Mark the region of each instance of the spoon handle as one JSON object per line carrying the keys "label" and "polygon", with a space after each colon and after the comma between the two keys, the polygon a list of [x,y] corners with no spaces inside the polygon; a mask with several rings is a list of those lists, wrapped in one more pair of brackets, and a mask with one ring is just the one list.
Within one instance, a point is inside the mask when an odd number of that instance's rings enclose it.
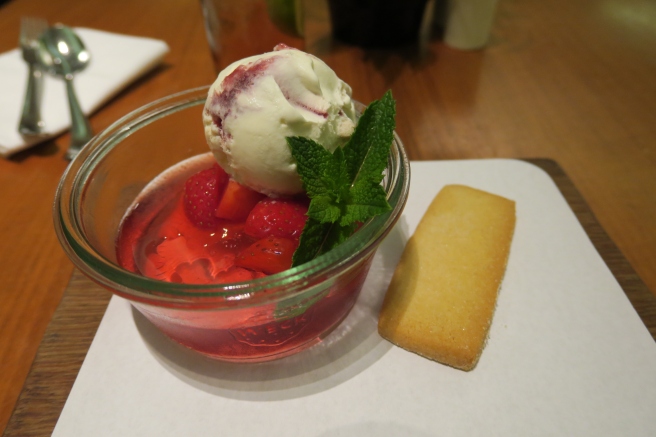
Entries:
{"label": "spoon handle", "polygon": [[44,123],[41,118],[40,107],[42,95],[42,91],[43,71],[34,63],[30,63],[28,67],[28,78],[27,85],[19,128],[19,132],[26,135],[37,135],[42,133],[44,128]]}
{"label": "spoon handle", "polygon": [[87,118],[84,114],[80,106],[74,90],[72,75],[68,76],[65,79],[67,93],[71,117],[71,142],[68,150],[66,156],[69,159],[74,158],[82,147],[93,137],[93,131]]}

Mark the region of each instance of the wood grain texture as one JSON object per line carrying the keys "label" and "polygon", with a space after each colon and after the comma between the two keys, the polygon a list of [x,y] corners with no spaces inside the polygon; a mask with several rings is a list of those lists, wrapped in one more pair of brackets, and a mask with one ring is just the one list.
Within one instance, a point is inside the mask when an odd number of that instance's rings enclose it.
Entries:
{"label": "wood grain texture", "polygon": [[[74,268],[57,242],[52,222],[51,210],[57,184],[67,165],[63,157],[70,140],[68,133],[54,139],[8,159],[0,159],[0,201],[3,206],[0,215],[0,284],[0,376],[0,432],[6,425],[41,340]],[[156,0],[75,2],[63,0],[15,0],[0,7],[0,53],[16,48],[21,15],[40,16],[52,23],[60,21],[72,26],[88,27],[128,34],[152,37],[167,41],[171,49],[162,65],[127,88],[91,117],[92,128],[98,132],[129,112],[154,100],[176,92],[210,83],[215,77],[202,25],[199,1],[161,2]],[[173,29],[184,29],[180,35]]]}
{"label": "wood grain texture", "polygon": [[[46,436],[51,434],[63,407],[108,303],[111,294],[86,278],[76,269],[62,300],[47,330],[10,420],[5,430],[4,437],[15,436]],[[628,262],[609,238],[568,177],[554,160],[537,159],[529,161],[545,170],[554,180],[604,260],[633,304],[652,336],[656,341],[656,297],[652,295]]]}
{"label": "wood grain texture", "polygon": [[68,396],[109,301],[111,293],[87,279],[79,270],[75,270],[63,298],[48,327],[14,413],[11,425],[5,431],[5,435],[50,435]]}
{"label": "wood grain texture", "polygon": [[[556,160],[576,185],[605,230],[651,290],[656,291],[656,133],[656,80],[656,4],[650,0],[554,0],[548,3],[529,0],[500,0],[489,46],[484,50],[467,52],[451,49],[435,38],[420,57],[414,49],[368,51],[323,39],[309,48],[327,61],[354,89],[354,98],[367,103],[391,88],[397,100],[397,129],[412,159],[521,158],[541,156]],[[73,268],[60,248],[53,231],[50,209],[57,183],[67,164],[62,158],[69,141],[68,133],[11,158],[0,160],[0,233],[0,299],[0,431],[6,424],[46,328],[62,296]],[[127,88],[91,117],[92,128],[99,131],[125,114],[153,100],[178,91],[211,83],[215,76],[205,37],[198,1],[106,0],[13,0],[0,6],[0,53],[16,47],[21,15],[34,15],[56,22],[166,40],[171,50],[161,66]],[[622,271],[614,274],[639,282],[638,275]]]}
{"label": "wood grain texture", "polygon": [[367,51],[341,46],[328,47],[318,53],[352,86],[357,99],[367,102],[391,88],[397,101],[398,132],[413,159],[512,158],[549,157],[559,162],[579,188],[604,227],[651,289],[656,289],[656,183],[656,80],[656,3],[646,0],[595,0],[538,2],[525,0],[500,0],[490,45],[484,50],[467,52],[449,48],[438,41],[431,44],[423,59],[408,51]]}

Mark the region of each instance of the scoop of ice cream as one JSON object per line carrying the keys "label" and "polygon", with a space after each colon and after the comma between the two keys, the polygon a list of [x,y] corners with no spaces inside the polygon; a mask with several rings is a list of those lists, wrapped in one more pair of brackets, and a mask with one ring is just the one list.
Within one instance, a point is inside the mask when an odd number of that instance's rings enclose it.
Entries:
{"label": "scoop of ice cream", "polygon": [[209,146],[220,165],[238,182],[256,190],[272,196],[291,195],[302,192],[302,185],[286,141],[287,136],[299,136],[311,138],[331,151],[345,143],[355,127],[356,114],[351,96],[351,87],[344,82],[320,59],[299,50],[280,45],[272,52],[247,58],[232,64],[222,71],[210,89],[203,113],[205,133]]}

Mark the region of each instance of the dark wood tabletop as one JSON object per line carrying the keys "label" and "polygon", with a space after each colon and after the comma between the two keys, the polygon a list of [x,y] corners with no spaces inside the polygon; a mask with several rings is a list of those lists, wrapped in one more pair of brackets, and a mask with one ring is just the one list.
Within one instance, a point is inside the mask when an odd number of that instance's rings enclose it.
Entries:
{"label": "dark wood tabletop", "polygon": [[[490,41],[484,50],[464,51],[447,47],[436,32],[419,57],[415,48],[369,50],[319,38],[308,42],[308,49],[325,60],[353,89],[354,99],[367,103],[391,88],[397,101],[397,131],[413,160],[485,158],[549,158],[541,162],[560,185],[593,241],[654,335],[652,293],[656,290],[656,124],[653,120],[656,108],[656,9],[650,0],[593,0],[540,2],[525,0],[499,0]],[[53,425],[109,296],[94,288],[76,273],[57,242],[50,213],[56,186],[67,164],[63,157],[71,137],[66,133],[0,162],[0,285],[0,431],[6,427],[20,395],[21,399],[6,433],[10,435],[47,434]],[[16,48],[21,16],[31,15],[66,24],[166,40],[171,50],[160,66],[137,80],[91,116],[91,125],[98,132],[129,112],[165,95],[211,83],[216,76],[203,26],[199,1],[104,0],[10,0],[0,5],[0,53]],[[51,334],[67,328],[70,305],[82,305],[89,318],[75,319],[77,344],[67,343],[70,336]],[[48,377],[44,362],[63,379]]]}

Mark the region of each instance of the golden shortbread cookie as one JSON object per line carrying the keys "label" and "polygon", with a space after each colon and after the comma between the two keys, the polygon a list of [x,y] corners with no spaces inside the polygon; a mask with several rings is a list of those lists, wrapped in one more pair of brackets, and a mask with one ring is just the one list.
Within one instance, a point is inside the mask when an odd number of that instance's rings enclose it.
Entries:
{"label": "golden shortbread cookie", "polygon": [[406,246],[388,289],[379,318],[378,330],[382,336],[400,347],[423,356],[463,370],[470,370],[476,365],[484,347],[495,308],[498,291],[505,271],[515,224],[515,201],[463,185],[448,185],[441,190],[432,202]]}

